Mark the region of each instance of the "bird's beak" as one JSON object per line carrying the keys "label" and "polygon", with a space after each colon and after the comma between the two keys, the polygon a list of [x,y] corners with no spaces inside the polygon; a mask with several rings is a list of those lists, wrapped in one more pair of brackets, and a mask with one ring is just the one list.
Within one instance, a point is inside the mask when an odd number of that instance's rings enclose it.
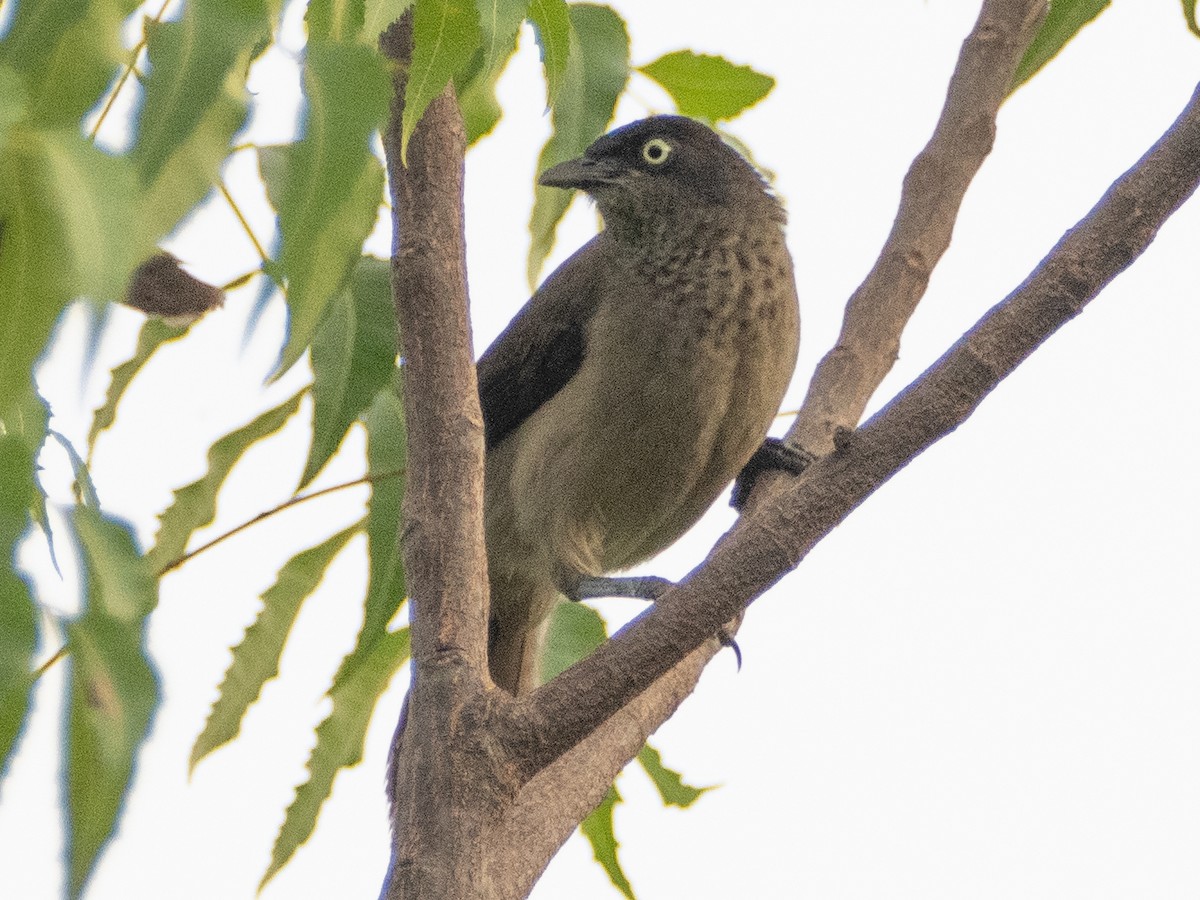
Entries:
{"label": "bird's beak", "polygon": [[539,183],[544,186],[564,188],[577,188],[586,190],[614,181],[621,173],[621,168],[612,161],[595,159],[585,156],[557,164],[544,172],[539,179]]}

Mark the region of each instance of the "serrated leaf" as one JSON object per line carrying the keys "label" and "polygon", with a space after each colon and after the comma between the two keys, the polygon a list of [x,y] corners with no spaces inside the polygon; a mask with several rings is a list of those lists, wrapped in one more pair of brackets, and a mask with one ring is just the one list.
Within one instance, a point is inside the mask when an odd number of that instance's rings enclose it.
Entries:
{"label": "serrated leaf", "polygon": [[313,479],[336,450],[350,426],[370,404],[378,391],[388,384],[395,366],[397,352],[396,325],[390,280],[390,262],[372,257],[363,257],[356,266],[349,282],[329,306],[312,342],[311,357],[314,379],[312,388],[314,400],[313,440],[300,487]]}
{"label": "serrated leaf", "polygon": [[543,657],[541,661],[541,677],[544,684],[574,664],[588,656],[608,638],[607,627],[601,616],[593,609],[580,603],[562,601],[553,609],[543,645]]}
{"label": "serrated leaf", "polygon": [[124,53],[120,39],[121,23],[137,4],[131,0],[21,0],[9,33],[0,44],[0,60],[23,75],[28,93],[28,121],[39,126],[78,126],[79,120],[101,97],[121,63]]}
{"label": "serrated leaf", "polygon": [[429,104],[441,94],[449,82],[471,62],[480,44],[481,36],[476,8],[472,0],[416,0],[413,21],[413,51],[405,93],[401,137],[401,160],[406,164],[408,142]]}
{"label": "serrated leaf", "polygon": [[1185,20],[1189,31],[1200,38],[1200,23],[1197,22],[1197,10],[1200,5],[1196,0],[1181,0]]}
{"label": "serrated leaf", "polygon": [[697,799],[712,788],[711,786],[699,788],[686,784],[681,773],[672,770],[663,765],[660,752],[648,743],[639,752],[637,759],[651,779],[657,789],[664,804],[684,808],[691,806]]}
{"label": "serrated leaf", "polygon": [[405,572],[399,534],[405,485],[404,473],[407,447],[404,413],[398,389],[389,386],[379,391],[363,418],[367,433],[367,450],[368,470],[374,479],[367,509],[368,566],[369,572],[362,635],[381,635],[406,598]]}
{"label": "serrated leaf", "polygon": [[304,80],[308,102],[304,137],[293,145],[273,151],[285,164],[263,170],[271,200],[278,213],[282,245],[277,265],[287,283],[289,335],[278,372],[282,373],[300,358],[309,343],[327,303],[335,296],[361,254],[361,247],[375,223],[383,192],[383,167],[370,151],[368,140],[386,111],[390,85],[381,56],[364,46],[322,43],[309,47]]}
{"label": "serrated leaf", "polygon": [[365,13],[365,0],[310,0],[305,17],[310,45],[323,41],[329,41],[346,43],[356,39],[363,29]]}
{"label": "serrated leaf", "polygon": [[492,131],[501,118],[502,110],[495,96],[496,85],[515,49],[520,26],[530,0],[476,0],[480,19],[481,45],[467,75],[456,80],[458,102],[463,118],[469,146]]}
{"label": "serrated leaf", "polygon": [[70,653],[65,767],[68,882],[68,897],[79,897],[105,843],[115,831],[121,807],[130,783],[136,753],[146,735],[159,698],[157,677],[144,649],[145,615],[155,606],[157,580],[144,564],[129,528],[89,507],[76,507],[73,521],[85,568],[85,612],[66,628]]}
{"label": "serrated leaf", "polygon": [[296,555],[281,567],[275,583],[262,594],[263,606],[255,620],[246,631],[242,641],[233,650],[233,657],[201,734],[197,737],[191,752],[189,767],[193,769],[207,754],[238,736],[244,714],[258,698],[265,683],[278,675],[280,659],[287,639],[303,602],[319,585],[328,567],[352,537],[360,532],[362,524],[356,524],[334,535],[318,545]]}
{"label": "serrated leaf", "polygon": [[34,478],[35,453],[33,449],[16,435],[0,435],[0,540],[0,691],[0,778],[5,771],[30,708],[33,684],[32,667],[38,639],[38,616],[29,585],[17,572],[15,556],[18,544],[31,524],[31,507],[40,502]]}
{"label": "serrated leaf", "polygon": [[607,873],[613,885],[629,900],[636,900],[631,886],[621,867],[618,856],[619,844],[616,839],[614,828],[614,812],[616,805],[623,800],[613,784],[602,802],[580,825],[580,829],[591,845],[595,859]]}
{"label": "serrated leaf", "polygon": [[317,741],[308,761],[309,779],[297,789],[294,801],[288,808],[283,826],[272,850],[272,860],[260,884],[260,889],[281,869],[313,832],[321,806],[331,793],[334,779],[340,770],[361,762],[365,735],[377,702],[395,673],[410,656],[409,628],[403,628],[375,642],[369,656],[352,668],[343,664],[329,693],[334,706],[329,716],[317,729]]}
{"label": "serrated leaf", "polygon": [[481,72],[489,73],[501,71],[514,49],[518,30],[531,4],[531,0],[475,0],[479,21],[480,32]]}
{"label": "serrated leaf", "polygon": [[1095,18],[1111,4],[1111,0],[1053,0],[1039,30],[1031,42],[1018,66],[1009,90],[1009,96],[1030,79],[1057,54],[1081,29]]}
{"label": "serrated leaf", "polygon": [[0,157],[0,220],[3,224],[3,240],[0,244],[0,413],[30,387],[33,363],[43,348],[62,309],[80,293],[95,298],[118,298],[130,271],[150,245],[136,227],[112,228],[111,222],[135,222],[137,206],[136,180],[127,160],[113,157],[88,144],[75,129],[34,131],[21,124],[10,131],[8,147]]}
{"label": "serrated leaf", "polygon": [[571,12],[565,0],[531,0],[528,7],[528,17],[534,28],[539,47],[547,85],[547,108],[552,108],[557,104],[562,86],[574,74],[569,71],[572,55],[578,52],[572,26]]}
{"label": "serrated leaf", "polygon": [[150,74],[143,79],[145,94],[138,121],[137,138],[132,155],[144,186],[154,182],[172,155],[186,143],[224,93],[226,78],[234,71],[243,84],[249,59],[254,47],[271,34],[266,5],[260,0],[210,0],[185,4],[180,20],[147,24],[147,51],[150,64]]}
{"label": "serrated leaf", "polygon": [[360,42],[372,47],[376,47],[381,33],[389,27],[391,23],[399,19],[415,0],[366,0],[363,25],[360,35]]}
{"label": "serrated leaf", "polygon": [[155,545],[146,555],[151,571],[158,572],[181,556],[193,531],[210,523],[215,516],[216,499],[222,485],[236,463],[251,446],[279,430],[296,411],[307,389],[302,389],[284,402],[261,414],[249,423],[216,441],[208,451],[208,469],[203,477],[175,491],[173,502],[162,515]]}
{"label": "serrated leaf", "polygon": [[187,334],[190,325],[179,326],[171,325],[158,318],[148,318],[140,329],[137,346],[132,357],[111,370],[110,381],[104,403],[95,412],[87,440],[88,454],[90,458],[99,434],[115,422],[117,407],[133,379],[160,347]]}
{"label": "serrated leaf", "polygon": [[[579,156],[605,128],[611,119],[618,98],[624,90],[629,75],[629,40],[624,21],[609,7],[576,3],[569,8],[571,24],[571,51],[564,86],[552,109],[553,133],[539,155],[538,170],[542,171],[559,162]],[[530,223],[531,241],[526,273],[531,286],[535,285],[542,266],[553,245],[556,228],[572,199],[572,192],[536,185]]]}
{"label": "serrated leaf", "polygon": [[765,97],[775,85],[774,79],[747,66],[738,66],[719,56],[697,54],[689,50],[680,50],[665,55],[637,69],[661,85],[671,96],[680,114],[712,122],[733,118]]}

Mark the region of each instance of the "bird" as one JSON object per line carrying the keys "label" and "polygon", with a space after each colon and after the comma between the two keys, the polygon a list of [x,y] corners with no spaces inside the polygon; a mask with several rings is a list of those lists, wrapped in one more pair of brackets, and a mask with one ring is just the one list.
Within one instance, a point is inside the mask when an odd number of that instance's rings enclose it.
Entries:
{"label": "bird", "polygon": [[[516,695],[538,687],[542,634],[550,612],[561,599],[603,595],[606,576],[647,560],[673,543],[699,519],[762,446],[795,369],[799,337],[799,313],[793,263],[785,242],[785,209],[755,167],[707,126],[684,116],[656,115],[613,130],[592,143],[581,157],[556,164],[540,175],[543,186],[584,191],[594,202],[605,226],[552,273],[479,359],[477,369],[485,442],[484,511],[489,583],[489,669],[494,684]],[[649,586],[649,599],[667,582],[652,578],[632,581]],[[776,442],[766,459],[789,455]]]}

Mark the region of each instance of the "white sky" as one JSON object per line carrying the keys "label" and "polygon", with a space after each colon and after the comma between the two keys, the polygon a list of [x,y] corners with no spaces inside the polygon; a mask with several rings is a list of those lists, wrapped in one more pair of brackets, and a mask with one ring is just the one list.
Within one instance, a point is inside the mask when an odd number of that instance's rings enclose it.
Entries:
{"label": "white sky", "polygon": [[[740,636],[743,672],[723,653],[654,744],[693,784],[722,784],[689,811],[663,810],[640,770],[621,778],[617,826],[625,868],[640,898],[1184,898],[1200,893],[1200,643],[1195,391],[1200,379],[1195,265],[1200,206],[1194,199],[1167,226],[1144,257],[994,393],[969,422],[891,481],[750,612]],[[302,506],[203,556],[166,580],[149,639],[166,698],[142,755],[127,813],[94,878],[88,898],[251,898],[326,706],[319,698],[358,628],[364,545],[352,541],[301,615],[277,680],[269,683],[236,742],[203,762],[189,782],[186,761],[236,643],[282,561],[360,516],[362,491]],[[732,128],[773,171],[789,208],[805,330],[791,407],[837,333],[843,302],[871,264],[894,215],[901,176],[929,134],[977,3],[943,0],[841,4],[755,0],[654,4],[622,0],[638,64],[681,46],[721,54],[775,75],[777,90]],[[1196,84],[1200,42],[1185,33],[1177,0],[1120,0],[1002,110],[995,150],[967,197],[953,243],[904,339],[900,359],[875,402],[890,398],[1017,283],[1176,116]],[[253,286],[198,326],[193,339],[156,357],[97,450],[93,472],[104,505],[150,535],[171,491],[202,473],[207,445],[304,381],[299,371],[260,395],[281,331],[282,309],[274,304],[248,348],[241,344]],[[527,296],[523,273],[535,155],[547,131],[536,51],[529,33],[500,88],[507,119],[468,159],[468,235],[477,346],[484,347]],[[265,899],[375,896],[388,858],[383,766],[406,675],[381,703],[362,765],[341,775],[313,839],[262,893]],[[62,840],[57,794],[62,666],[43,679],[32,724],[1,789],[0,858],[4,896],[33,900],[59,895]],[[255,448],[233,474],[206,540],[287,498],[303,466],[305,422],[296,422],[282,438]],[[82,319],[73,316],[41,380],[60,429],[80,445],[106,378],[79,389]],[[255,264],[221,206],[174,250],[200,275],[218,284]],[[578,836],[568,843],[534,892],[535,899],[618,897]],[[675,577],[693,567],[733,518],[723,505],[646,570]],[[271,110],[286,109],[295,80],[281,54],[263,63],[254,86]],[[130,353],[138,315],[120,309],[101,351],[101,373]],[[71,611],[73,586],[46,575],[44,552],[31,546],[26,556],[52,609]],[[241,157],[228,176],[263,237],[271,226]],[[636,77],[619,122],[667,109],[660,91]],[[577,247],[596,226],[593,212],[577,203],[555,259]],[[355,477],[363,439],[356,431],[319,485]],[[250,138],[286,139],[288,126],[262,118]],[[630,616],[637,604],[604,603],[614,619]],[[67,479],[58,478],[51,499],[67,503]]]}

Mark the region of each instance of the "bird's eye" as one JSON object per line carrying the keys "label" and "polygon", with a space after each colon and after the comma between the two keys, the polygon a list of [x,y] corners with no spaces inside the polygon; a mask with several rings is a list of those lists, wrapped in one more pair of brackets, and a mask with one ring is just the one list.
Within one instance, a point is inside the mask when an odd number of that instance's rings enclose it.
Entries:
{"label": "bird's eye", "polygon": [[670,144],[665,140],[661,138],[652,138],[643,145],[642,152],[643,159],[652,165],[660,165],[666,161],[672,149]]}

